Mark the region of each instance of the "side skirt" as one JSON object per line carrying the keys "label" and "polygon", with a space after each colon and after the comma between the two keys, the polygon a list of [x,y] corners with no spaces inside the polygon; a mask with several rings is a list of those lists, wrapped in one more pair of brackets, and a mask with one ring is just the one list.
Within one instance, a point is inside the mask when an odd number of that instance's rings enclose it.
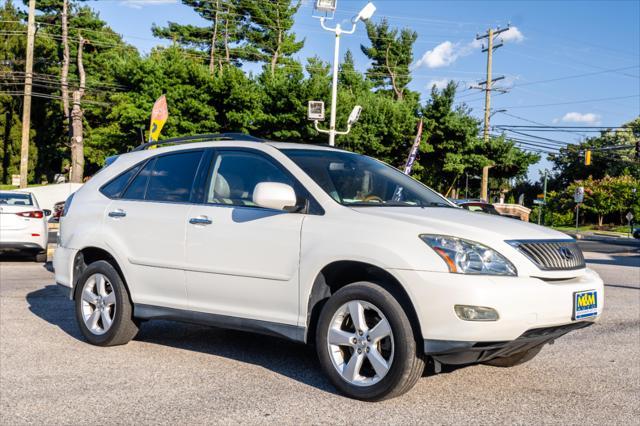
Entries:
{"label": "side skirt", "polygon": [[142,304],[134,304],[134,317],[145,320],[151,320],[156,319],[177,321],[229,329],[251,332],[283,338],[298,342],[305,343],[305,328],[297,326],[270,322],[266,321],[228,316],[208,313]]}

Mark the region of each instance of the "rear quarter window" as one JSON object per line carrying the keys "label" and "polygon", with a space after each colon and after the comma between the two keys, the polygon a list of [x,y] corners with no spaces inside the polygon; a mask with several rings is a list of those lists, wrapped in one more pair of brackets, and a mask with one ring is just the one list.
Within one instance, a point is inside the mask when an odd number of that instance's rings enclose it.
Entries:
{"label": "rear quarter window", "polygon": [[100,190],[104,195],[110,198],[118,198],[121,196],[130,180],[136,175],[142,166],[143,162],[131,168],[122,173],[102,187]]}

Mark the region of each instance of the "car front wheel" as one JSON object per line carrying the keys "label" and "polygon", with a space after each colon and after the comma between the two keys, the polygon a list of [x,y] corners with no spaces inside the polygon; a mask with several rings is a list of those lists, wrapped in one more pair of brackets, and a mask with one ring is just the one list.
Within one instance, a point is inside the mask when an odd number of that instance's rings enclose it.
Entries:
{"label": "car front wheel", "polygon": [[334,294],[323,307],[318,323],[316,335],[316,347],[319,359],[323,369],[336,388],[347,396],[362,400],[373,401],[392,398],[400,395],[412,388],[424,371],[424,363],[419,352],[411,325],[405,312],[393,295],[383,288],[373,283],[361,282],[345,286]]}
{"label": "car front wheel", "polygon": [[111,264],[105,261],[97,261],[89,265],[83,272],[76,286],[75,295],[76,318],[82,333],[89,343],[100,346],[113,346],[125,344],[135,337],[138,331],[138,327],[132,316],[132,307],[127,290],[119,274]]}

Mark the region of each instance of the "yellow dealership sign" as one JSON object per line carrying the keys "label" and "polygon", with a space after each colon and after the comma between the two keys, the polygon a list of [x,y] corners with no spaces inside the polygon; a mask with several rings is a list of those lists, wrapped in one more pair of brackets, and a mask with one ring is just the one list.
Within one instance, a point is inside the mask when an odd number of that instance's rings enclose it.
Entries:
{"label": "yellow dealership sign", "polygon": [[161,97],[157,99],[153,107],[152,111],[150,128],[149,133],[149,141],[157,141],[163,127],[168,118],[168,108],[166,98],[164,94]]}

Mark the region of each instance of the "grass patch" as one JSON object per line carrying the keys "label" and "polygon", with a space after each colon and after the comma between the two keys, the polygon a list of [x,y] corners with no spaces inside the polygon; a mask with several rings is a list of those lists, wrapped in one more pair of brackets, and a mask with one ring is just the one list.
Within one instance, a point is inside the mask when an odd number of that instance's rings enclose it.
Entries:
{"label": "grass patch", "polygon": [[[19,187],[7,184],[0,184],[0,190],[9,190],[20,189]],[[27,188],[43,186],[45,185],[39,184],[31,184],[27,186]]]}
{"label": "grass patch", "polygon": [[[578,232],[592,232],[601,234],[616,235],[616,236],[623,235],[627,235],[629,232],[629,227],[625,225],[612,226],[608,226],[600,228],[595,225],[585,225],[577,227]],[[563,232],[576,232],[576,226],[554,226],[553,229]]]}

